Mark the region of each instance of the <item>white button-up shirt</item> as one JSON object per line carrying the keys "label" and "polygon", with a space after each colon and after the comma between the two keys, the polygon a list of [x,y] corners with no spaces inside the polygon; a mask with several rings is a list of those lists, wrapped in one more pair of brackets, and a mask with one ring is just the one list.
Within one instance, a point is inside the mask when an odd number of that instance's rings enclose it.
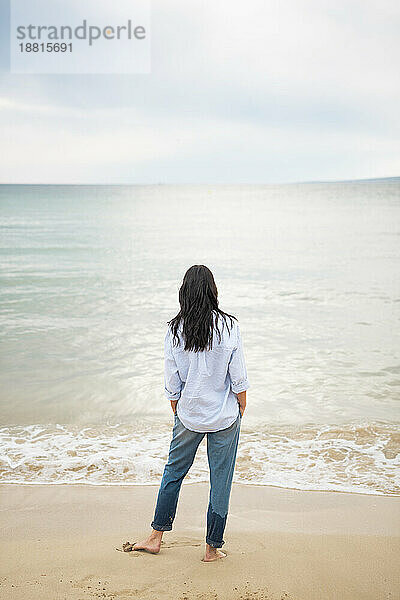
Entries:
{"label": "white button-up shirt", "polygon": [[231,426],[239,415],[239,406],[236,394],[246,390],[250,387],[247,375],[239,325],[234,319],[232,329],[227,317],[230,332],[219,314],[218,323],[221,334],[221,342],[214,327],[212,349],[198,352],[192,351],[185,351],[182,336],[182,322],[178,330],[179,345],[175,347],[170,326],[169,325],[165,337],[165,363],[164,376],[166,397],[170,400],[177,400],[177,415],[186,428],[196,432],[214,432]]}

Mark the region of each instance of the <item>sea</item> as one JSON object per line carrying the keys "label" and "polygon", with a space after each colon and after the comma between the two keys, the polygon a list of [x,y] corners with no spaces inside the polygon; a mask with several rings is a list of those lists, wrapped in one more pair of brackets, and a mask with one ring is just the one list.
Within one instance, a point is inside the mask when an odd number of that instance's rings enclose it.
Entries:
{"label": "sea", "polygon": [[[160,482],[172,434],[173,414],[163,389],[163,343],[167,322],[179,311],[178,292],[185,271],[193,264],[205,264],[212,270],[217,284],[220,307],[239,319],[250,385],[241,431],[234,481],[243,484],[382,495],[400,495],[400,178],[387,180],[267,185],[120,185],[0,185],[0,483],[27,484],[154,485]],[[183,485],[209,480],[205,437]]]}

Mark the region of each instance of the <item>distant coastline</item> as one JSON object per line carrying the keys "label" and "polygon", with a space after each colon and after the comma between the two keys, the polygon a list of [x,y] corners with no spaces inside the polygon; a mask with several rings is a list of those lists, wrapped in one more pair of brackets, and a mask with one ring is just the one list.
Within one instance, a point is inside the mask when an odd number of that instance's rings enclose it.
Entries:
{"label": "distant coastline", "polygon": [[242,182],[234,183],[215,183],[211,182],[205,183],[198,183],[156,182],[125,182],[115,183],[97,182],[69,183],[65,182],[55,183],[36,183],[22,182],[18,183],[12,182],[1,182],[0,186],[49,186],[58,187],[56,186],[85,187],[105,186],[112,187],[151,187],[155,186],[186,187],[214,186],[218,187],[225,186],[233,187],[242,186],[256,187],[269,186],[283,186],[298,185],[323,184],[376,183],[400,183],[400,176],[392,176],[394,177],[371,178],[349,179],[327,180],[311,180],[284,182],[275,182],[253,183]]}

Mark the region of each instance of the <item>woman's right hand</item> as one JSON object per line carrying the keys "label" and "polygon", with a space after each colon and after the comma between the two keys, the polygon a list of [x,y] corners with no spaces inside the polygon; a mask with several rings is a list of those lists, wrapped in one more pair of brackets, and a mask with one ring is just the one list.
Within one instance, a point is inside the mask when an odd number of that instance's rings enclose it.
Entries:
{"label": "woman's right hand", "polygon": [[243,416],[246,406],[246,391],[245,391],[237,394],[237,397],[239,406],[239,410],[241,414],[241,416]]}

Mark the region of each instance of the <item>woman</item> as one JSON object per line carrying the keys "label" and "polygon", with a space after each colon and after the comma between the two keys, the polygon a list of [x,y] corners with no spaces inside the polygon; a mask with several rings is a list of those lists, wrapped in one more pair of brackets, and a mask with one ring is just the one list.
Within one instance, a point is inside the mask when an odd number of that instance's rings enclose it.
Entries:
{"label": "woman", "polygon": [[203,561],[208,562],[227,556],[221,550],[226,522],[242,417],[246,406],[246,391],[249,387],[239,327],[236,317],[224,312],[218,307],[217,288],[211,271],[205,265],[194,265],[186,272],[179,292],[180,312],[169,322],[165,338],[165,394],[170,401],[174,416],[173,436],[158,495],[154,518],[151,524],[153,531],[146,540],[133,546],[133,550],[144,550],[155,554],[159,552],[164,531],[170,531],[174,520],[181,484],[192,464],[198,447],[204,436],[207,435],[207,450],[211,485],[207,518],[206,552]]}

